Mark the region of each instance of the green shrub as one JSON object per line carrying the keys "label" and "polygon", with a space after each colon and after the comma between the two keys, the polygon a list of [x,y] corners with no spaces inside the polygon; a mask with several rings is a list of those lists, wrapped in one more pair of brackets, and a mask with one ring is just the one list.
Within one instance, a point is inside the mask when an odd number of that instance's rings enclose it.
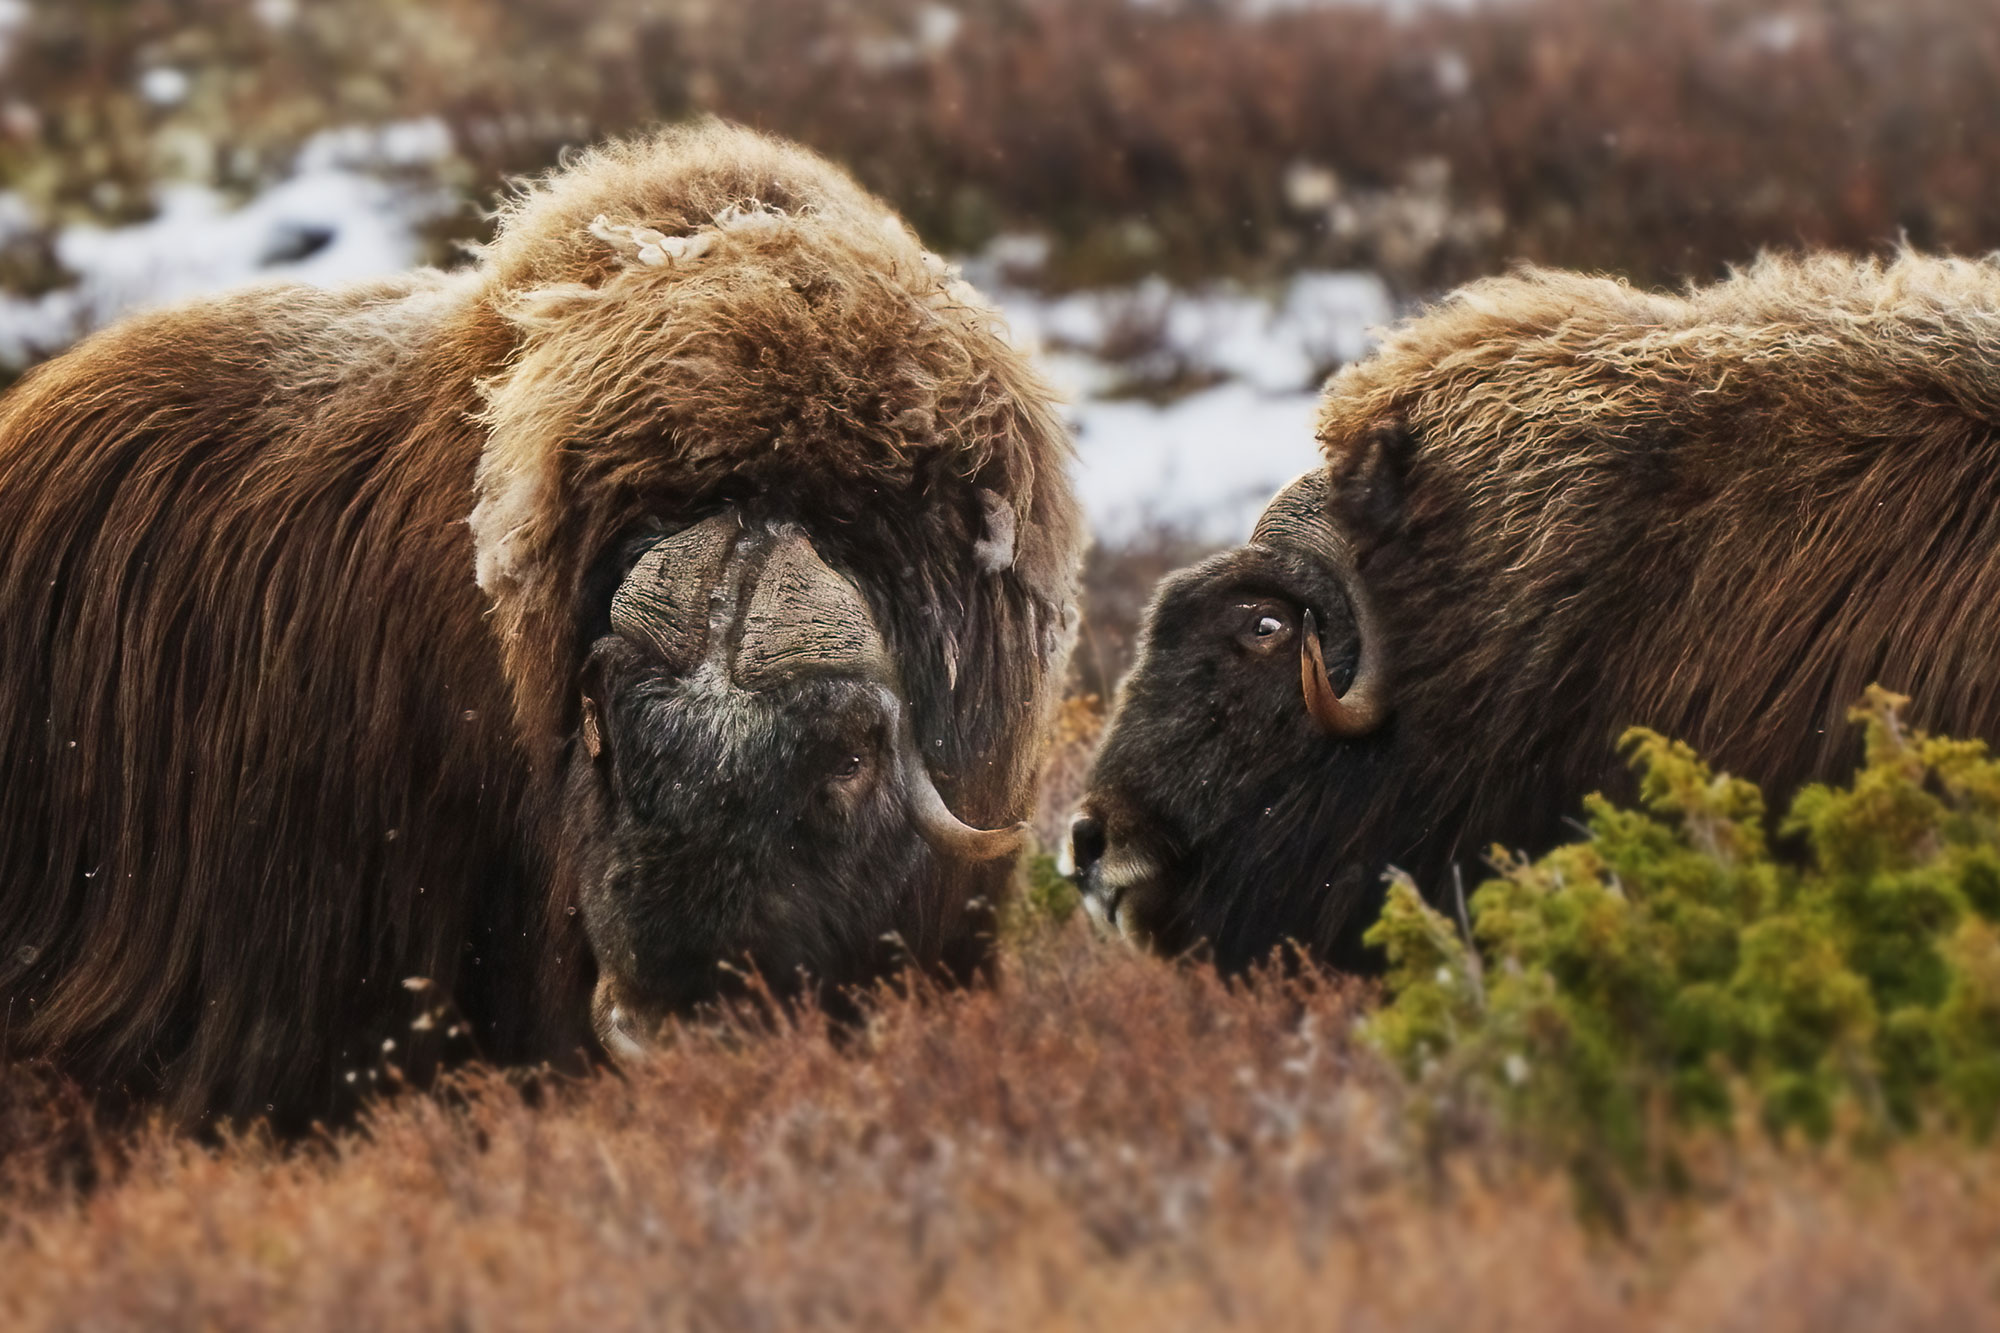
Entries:
{"label": "green shrub", "polygon": [[1419,1106],[1497,1109],[1518,1132],[1576,1164],[1654,1179],[1680,1171],[1678,1130],[1728,1126],[1746,1108],[1774,1135],[1872,1144],[1928,1126],[1987,1138],[2000,1111],[2000,765],[1982,744],[1931,737],[1905,727],[1904,699],[1876,687],[1850,716],[1866,726],[1865,764],[1847,787],[1810,786],[1798,794],[1771,847],[1763,798],[1752,784],[1710,770],[1687,746],[1639,729],[1623,739],[1641,776],[1641,810],[1620,809],[1598,796],[1588,801],[1589,838],[1532,861],[1495,853],[1497,875],[1470,898],[1469,925],[1476,949],[1401,876],[1393,882],[1386,912],[1369,937],[1389,955],[1391,1000],[1369,1021],[1369,1033],[1425,1094]]}
{"label": "green shrub", "polygon": [[1017,946],[1040,931],[1060,926],[1070,918],[1082,903],[1076,885],[1060,869],[1052,856],[1038,848],[1021,859],[1010,899],[1000,915],[1000,936],[1011,945]]}

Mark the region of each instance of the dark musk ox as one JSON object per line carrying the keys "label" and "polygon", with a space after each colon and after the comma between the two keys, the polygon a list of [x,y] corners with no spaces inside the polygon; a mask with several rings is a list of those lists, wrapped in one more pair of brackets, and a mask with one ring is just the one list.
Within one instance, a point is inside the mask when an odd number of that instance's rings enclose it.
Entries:
{"label": "dark musk ox", "polygon": [[[0,1050],[42,1056],[109,1096],[161,1102],[182,1119],[274,1112],[291,1123],[341,1108],[351,1079],[390,1056],[406,1072],[467,1048],[498,1062],[636,1049],[654,1024],[754,969],[775,987],[859,983],[906,963],[958,978],[980,970],[1069,642],[1081,525],[1066,474],[1070,447],[1044,387],[983,305],[880,204],[815,157],[744,131],[714,125],[597,149],[511,203],[475,266],[338,290],[260,289],[124,323],[29,374],[0,406]],[[429,997],[449,997],[443,1020],[410,1030]]]}
{"label": "dark musk ox", "polygon": [[1330,381],[1318,427],[1327,462],[1275,498],[1247,544],[1172,577],[1159,589],[1073,836],[1081,877],[1100,910],[1165,952],[1207,947],[1222,966],[1241,966],[1290,937],[1337,966],[1367,966],[1359,936],[1379,912],[1385,867],[1403,867],[1436,899],[1449,899],[1454,865],[1476,875],[1491,845],[1538,851],[1570,835],[1587,792],[1633,793],[1615,742],[1633,724],[1688,740],[1719,767],[1761,782],[1777,801],[1808,780],[1845,776],[1860,746],[1844,714],[1875,680],[1915,698],[1914,722],[1953,735],[2000,740],[2000,265],[1905,256],[1885,265],[1830,257],[1767,261],[1686,296],[1655,295],[1612,281],[1538,270],[1473,285],[1393,332],[1378,352]]}

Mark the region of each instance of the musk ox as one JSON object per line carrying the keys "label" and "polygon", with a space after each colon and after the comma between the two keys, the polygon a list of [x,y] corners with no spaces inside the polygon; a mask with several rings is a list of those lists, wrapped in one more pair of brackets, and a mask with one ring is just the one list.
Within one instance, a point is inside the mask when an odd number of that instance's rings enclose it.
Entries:
{"label": "musk ox", "polygon": [[1079,873],[1100,910],[1164,951],[1207,945],[1223,966],[1240,966],[1290,937],[1338,966],[1366,966],[1359,935],[1378,913],[1385,867],[1402,867],[1435,894],[1496,843],[1538,851],[1558,841],[1592,789],[1630,797],[1615,738],[1637,723],[1689,740],[1720,767],[1759,781],[1779,800],[1805,781],[1842,775],[1859,751],[1845,712],[1874,680],[1916,697],[1915,721],[1952,734],[2000,740],[2000,264],[1907,257],[1885,264],[1829,257],[1768,261],[1686,296],[1651,294],[1614,281],[1539,270],[1475,284],[1392,333],[1378,352],[1330,381],[1318,424],[1327,463],[1278,495],[1246,544],[1172,577],[1159,589],[1073,836]]}
{"label": "musk ox", "polygon": [[[772,985],[853,983],[906,963],[960,977],[978,971],[1069,640],[1081,525],[1066,474],[1069,446],[1044,387],[983,306],[885,207],[808,153],[714,124],[590,152],[510,204],[475,266],[330,291],[267,287],[125,323],[26,376],[0,404],[0,987],[6,1049],[47,1056],[94,1088],[162,1102],[179,1116],[327,1113],[389,1044],[405,1072],[454,1053],[452,1031],[495,1062],[560,1057],[598,1039],[616,1054],[753,967]],[[413,1033],[410,978],[425,978],[447,1015]]]}

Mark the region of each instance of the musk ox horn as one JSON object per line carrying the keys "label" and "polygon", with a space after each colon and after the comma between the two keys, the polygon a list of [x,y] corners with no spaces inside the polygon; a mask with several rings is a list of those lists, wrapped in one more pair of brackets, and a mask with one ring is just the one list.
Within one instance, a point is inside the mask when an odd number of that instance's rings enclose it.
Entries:
{"label": "musk ox horn", "polygon": [[1328,512],[1328,484],[1325,472],[1316,470],[1296,480],[1277,496],[1266,509],[1252,534],[1252,544],[1300,550],[1324,564],[1333,574],[1352,612],[1360,648],[1355,676],[1344,696],[1334,690],[1325,664],[1314,617],[1308,608],[1302,622],[1301,679],[1306,710],[1328,735],[1340,738],[1360,737],[1381,727],[1389,712],[1390,668],[1380,617],[1356,569],[1348,543],[1335,528]]}
{"label": "musk ox horn", "polygon": [[1025,822],[987,831],[967,825],[953,814],[935,785],[917,743],[909,707],[902,703],[898,708],[897,747],[900,765],[904,768],[912,818],[928,844],[946,858],[973,862],[994,860],[1014,855],[1023,844],[1029,827]]}
{"label": "musk ox horn", "polygon": [[854,584],[824,563],[801,531],[784,528],[765,562],[745,613],[733,676],[739,687],[757,692],[811,669],[853,674],[876,680],[893,679],[888,651],[864,598]]}
{"label": "musk ox horn", "polygon": [[725,512],[653,545],[636,563],[614,595],[609,617],[614,631],[630,642],[652,649],[676,670],[687,671],[699,663],[705,654],[711,615],[709,593],[723,581],[726,561],[741,527],[736,515]]}
{"label": "musk ox horn", "polygon": [[896,719],[897,764],[903,771],[911,817],[926,840],[938,853],[958,860],[985,861],[1013,854],[1022,844],[1026,825],[984,831],[965,824],[952,813],[939,792],[917,745],[911,710],[902,696],[890,653],[867,604],[856,586],[822,561],[806,537],[795,529],[783,533],[765,562],[745,615],[733,678],[741,689],[763,689],[807,670],[826,670],[862,676],[882,684]]}

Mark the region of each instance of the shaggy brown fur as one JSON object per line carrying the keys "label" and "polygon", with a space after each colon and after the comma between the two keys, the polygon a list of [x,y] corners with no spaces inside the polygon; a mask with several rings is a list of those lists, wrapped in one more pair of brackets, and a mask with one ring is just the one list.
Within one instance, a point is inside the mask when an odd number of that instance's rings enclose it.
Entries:
{"label": "shaggy brown fur", "polygon": [[[877,576],[867,595],[902,670],[937,781],[961,817],[991,826],[1028,813],[1039,741],[1066,646],[1080,528],[1064,472],[1068,447],[1042,386],[981,305],[882,206],[817,158],[743,131],[712,126],[596,150],[512,203],[472,272],[426,273],[336,292],[267,288],[127,322],[28,375],[0,406],[0,1050],[49,1054],[95,1088],[166,1100],[178,1116],[326,1113],[393,1041],[406,1068],[454,1053],[411,1032],[406,977],[425,976],[456,1000],[477,1050],[498,1061],[554,1057],[586,1047],[591,964],[579,933],[559,788],[577,737],[577,670],[611,595],[604,562],[639,528],[743,497],[811,516],[825,557]],[[1010,565],[975,555],[995,495],[1017,520]],[[1004,870],[946,886],[945,918]],[[954,941],[913,944],[933,958]]]}
{"label": "shaggy brown fur", "polygon": [[[1192,745],[1210,704],[1172,701],[1166,657],[1188,658],[1195,592],[1241,579],[1258,548],[1246,548],[1161,596],[1142,658],[1099,767],[1093,799],[1112,840],[1187,867],[1153,905],[1154,929],[1166,944],[1227,938],[1236,956],[1253,955],[1290,932],[1346,958],[1385,865],[1404,865],[1432,890],[1448,890],[1452,862],[1472,868],[1491,843],[1538,848],[1558,839],[1586,792],[1626,781],[1613,743],[1635,723],[1689,740],[1719,766],[1762,782],[1778,800],[1802,782],[1843,772],[1858,744],[1843,715],[1873,680],[1914,696],[1916,722],[1955,735],[2000,739],[2000,264],[1904,256],[1888,264],[1835,258],[1768,259],[1718,285],[1672,297],[1606,280],[1541,270],[1475,284],[1392,333],[1380,351],[1332,380],[1319,417],[1336,522],[1385,621],[1394,714],[1379,733],[1346,743],[1313,734],[1298,699],[1297,650],[1275,669],[1271,718],[1244,725],[1258,734],[1202,767],[1205,793],[1184,795],[1146,771],[1156,755]],[[1355,659],[1348,608],[1306,602],[1328,627],[1329,661]]]}

